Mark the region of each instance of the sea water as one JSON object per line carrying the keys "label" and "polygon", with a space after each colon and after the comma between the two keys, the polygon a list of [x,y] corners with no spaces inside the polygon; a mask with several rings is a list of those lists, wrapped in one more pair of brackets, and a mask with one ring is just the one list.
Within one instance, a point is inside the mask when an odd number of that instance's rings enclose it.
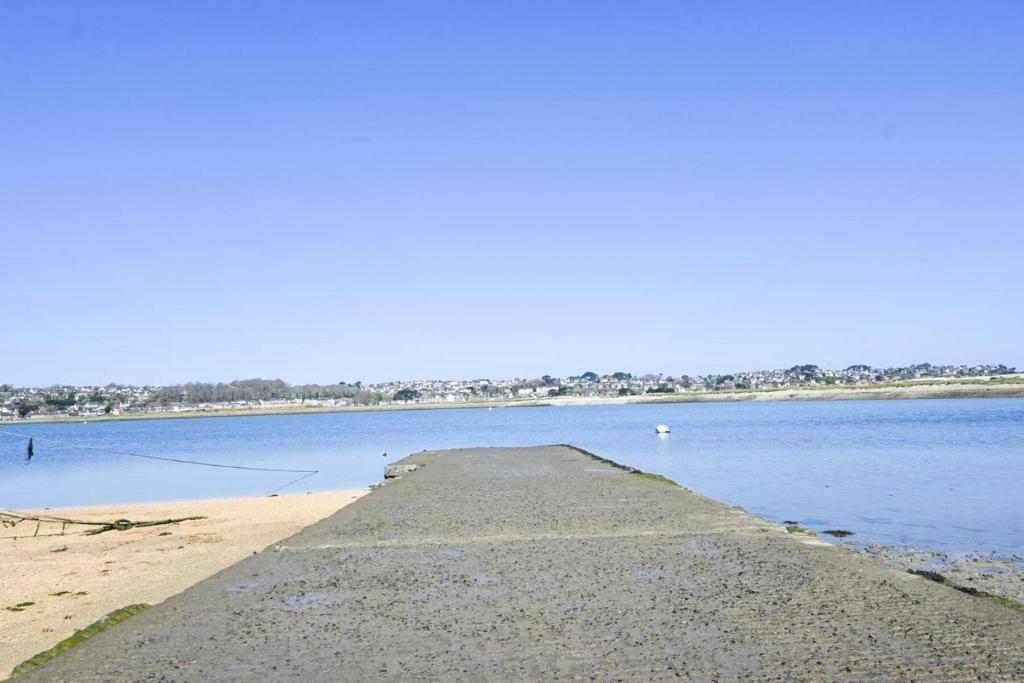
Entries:
{"label": "sea water", "polygon": [[[393,411],[47,424],[0,424],[0,430],[36,436],[33,459],[25,463],[25,441],[0,435],[0,508],[27,508],[256,495],[265,494],[300,475],[214,468],[133,458],[116,452],[200,460],[225,464],[321,471],[281,493],[365,487],[381,480],[384,464],[424,449],[569,443],[622,463],[667,476],[687,488],[775,521],[791,520],[815,530],[838,528],[853,531],[857,540],[958,552],[1024,553],[1024,399],[953,399],[949,400],[907,400],[665,404]],[[657,424],[670,425],[671,435],[655,435]]]}

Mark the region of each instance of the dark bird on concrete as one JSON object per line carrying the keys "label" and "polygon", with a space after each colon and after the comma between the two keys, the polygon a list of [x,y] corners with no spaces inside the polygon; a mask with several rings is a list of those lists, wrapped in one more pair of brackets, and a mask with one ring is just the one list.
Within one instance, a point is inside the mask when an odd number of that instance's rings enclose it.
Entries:
{"label": "dark bird on concrete", "polygon": [[30,462],[34,454],[34,447],[33,440],[30,436],[27,446],[26,453],[26,463]]}

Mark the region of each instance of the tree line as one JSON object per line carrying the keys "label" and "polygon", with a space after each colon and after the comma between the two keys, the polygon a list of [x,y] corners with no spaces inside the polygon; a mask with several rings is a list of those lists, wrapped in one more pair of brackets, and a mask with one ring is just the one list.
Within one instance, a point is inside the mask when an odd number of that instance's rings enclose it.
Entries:
{"label": "tree line", "polygon": [[364,392],[360,383],[350,384],[342,383],[331,385],[291,385],[279,379],[256,379],[237,380],[226,383],[208,383],[196,382],[160,387],[154,390],[150,398],[151,403],[166,404],[183,402],[192,403],[219,403],[224,402],[292,399],[336,399],[343,398],[355,400]]}

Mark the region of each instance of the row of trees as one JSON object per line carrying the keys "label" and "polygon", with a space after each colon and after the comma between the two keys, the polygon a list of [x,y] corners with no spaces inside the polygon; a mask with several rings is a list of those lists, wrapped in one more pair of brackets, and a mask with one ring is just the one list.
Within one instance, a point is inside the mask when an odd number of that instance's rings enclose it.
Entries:
{"label": "row of trees", "polygon": [[308,384],[304,385],[291,385],[279,379],[266,380],[257,378],[221,383],[209,383],[195,382],[156,388],[150,398],[150,402],[160,405],[180,403],[217,403],[243,401],[308,399],[347,399],[358,405],[374,405],[384,401],[384,394],[364,388],[361,382],[350,384],[343,382],[331,385]]}
{"label": "row of trees", "polygon": [[288,397],[290,386],[282,380],[246,379],[248,380],[237,380],[227,383],[211,383],[193,382],[157,388],[151,395],[151,401],[160,404],[187,402],[195,403],[266,400]]}

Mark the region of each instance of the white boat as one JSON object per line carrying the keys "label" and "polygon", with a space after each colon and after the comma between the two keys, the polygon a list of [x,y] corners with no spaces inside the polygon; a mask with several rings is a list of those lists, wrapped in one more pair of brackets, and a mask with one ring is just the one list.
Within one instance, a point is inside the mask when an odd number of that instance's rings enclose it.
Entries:
{"label": "white boat", "polygon": [[656,434],[669,434],[671,431],[668,426],[663,424],[656,425]]}

